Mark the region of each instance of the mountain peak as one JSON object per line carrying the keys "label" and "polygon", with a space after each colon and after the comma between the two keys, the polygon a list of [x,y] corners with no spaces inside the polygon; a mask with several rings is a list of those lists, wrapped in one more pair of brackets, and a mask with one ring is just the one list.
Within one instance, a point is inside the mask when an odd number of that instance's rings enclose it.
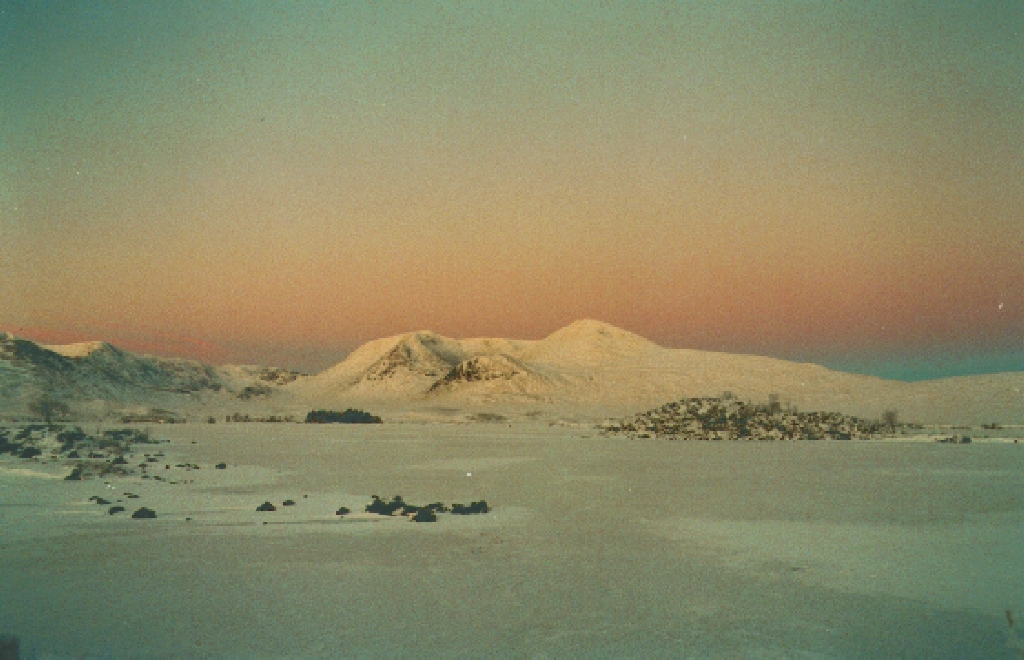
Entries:
{"label": "mountain peak", "polygon": [[580,319],[554,332],[542,341],[594,342],[592,341],[640,344],[650,344],[650,341],[636,334],[609,324],[593,319]]}
{"label": "mountain peak", "polygon": [[577,362],[591,364],[610,358],[618,358],[639,353],[657,347],[654,343],[638,335],[606,323],[591,319],[582,319],[558,330],[536,344],[530,349],[528,356],[535,359]]}

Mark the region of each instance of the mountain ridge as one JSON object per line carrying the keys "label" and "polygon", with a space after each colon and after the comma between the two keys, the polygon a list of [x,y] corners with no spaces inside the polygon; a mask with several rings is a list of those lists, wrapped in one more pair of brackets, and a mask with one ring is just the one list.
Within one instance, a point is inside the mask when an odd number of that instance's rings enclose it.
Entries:
{"label": "mountain ridge", "polygon": [[193,360],[137,355],[101,341],[47,347],[0,331],[0,412],[23,409],[31,398],[45,392],[74,401],[93,401],[186,408],[198,411],[242,405],[298,412],[309,406],[345,408],[362,404],[389,411],[484,409],[509,412],[547,409],[552,415],[596,417],[636,413],[670,401],[693,396],[716,396],[726,391],[747,400],[763,401],[771,394],[800,409],[828,410],[877,419],[885,409],[898,409],[904,419],[940,422],[976,421],[1024,424],[1024,371],[908,383],[830,370],[823,366],[758,356],[662,347],[634,333],[591,319],[582,319],[537,340],[485,338],[453,339],[424,330],[367,341],[338,363],[312,376],[268,367],[229,365],[213,366]]}

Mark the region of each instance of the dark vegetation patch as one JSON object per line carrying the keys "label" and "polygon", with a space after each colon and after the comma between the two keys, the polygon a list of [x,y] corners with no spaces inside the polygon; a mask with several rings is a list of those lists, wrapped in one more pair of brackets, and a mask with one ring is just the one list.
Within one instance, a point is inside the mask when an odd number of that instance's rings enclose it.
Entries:
{"label": "dark vegetation patch", "polygon": [[306,423],[337,423],[360,424],[378,424],[383,422],[381,418],[364,411],[350,408],[342,412],[323,410],[314,410],[309,412],[306,417]]}
{"label": "dark vegetation patch", "polygon": [[[279,423],[294,422],[295,418],[290,415],[282,416],[272,415],[264,417],[255,417],[248,414],[236,413],[225,416],[226,423]],[[207,423],[215,423],[216,421],[213,417],[209,417]]]}
{"label": "dark vegetation patch", "polygon": [[949,444],[969,444],[972,442],[972,438],[968,436],[955,436],[944,437],[938,438],[936,441],[940,443]]}
{"label": "dark vegetation patch", "polygon": [[173,411],[158,409],[153,409],[149,411],[141,413],[127,413],[121,416],[121,423],[151,423],[168,424],[185,423],[185,418]]}
{"label": "dark vegetation patch", "polygon": [[881,437],[901,431],[906,425],[897,424],[894,411],[886,411],[883,420],[866,420],[834,412],[798,412],[794,409],[784,409],[774,394],[765,406],[742,401],[730,396],[683,399],[625,419],[602,425],[602,432],[641,438],[659,437],[672,439],[769,441],[786,440],[851,440]]}
{"label": "dark vegetation patch", "polygon": [[507,421],[507,417],[503,415],[494,413],[482,412],[470,416],[471,420],[479,422],[492,423],[499,423]]}

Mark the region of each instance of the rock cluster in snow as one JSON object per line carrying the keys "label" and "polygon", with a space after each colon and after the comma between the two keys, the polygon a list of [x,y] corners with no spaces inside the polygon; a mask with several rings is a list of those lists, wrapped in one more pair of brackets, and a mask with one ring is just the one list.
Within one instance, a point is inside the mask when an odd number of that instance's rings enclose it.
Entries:
{"label": "rock cluster in snow", "polygon": [[704,397],[685,399],[615,422],[602,425],[603,432],[643,438],[652,437],[693,440],[737,440],[756,441],[833,439],[838,440],[862,439],[880,437],[893,430],[877,421],[864,420],[834,412],[798,412],[771,405],[756,405],[733,398]]}

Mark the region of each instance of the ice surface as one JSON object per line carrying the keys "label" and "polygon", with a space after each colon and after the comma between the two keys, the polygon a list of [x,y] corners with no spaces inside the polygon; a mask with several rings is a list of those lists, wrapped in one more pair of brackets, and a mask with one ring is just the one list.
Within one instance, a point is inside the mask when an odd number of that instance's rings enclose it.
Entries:
{"label": "ice surface", "polygon": [[[173,484],[135,478],[73,482],[38,477],[36,473],[64,474],[59,464],[0,458],[0,585],[4,633],[19,635],[24,652],[45,656],[377,656],[890,657],[1017,657],[1005,611],[1024,612],[1024,537],[1024,445],[998,442],[953,446],[922,442],[696,443],[599,437],[589,429],[517,424],[385,424],[372,427],[262,424],[174,425],[155,432],[173,442],[157,446],[172,467],[162,471],[193,482]],[[444,516],[426,525],[362,515],[340,521],[333,511],[341,505],[358,512],[373,494],[418,502],[487,500],[494,510],[482,516]],[[87,498],[127,492],[140,494],[128,504],[157,510],[155,521],[112,516]],[[184,472],[173,467],[184,461],[207,467],[223,461],[228,469]],[[256,504],[296,501],[271,513],[257,513]]]}

